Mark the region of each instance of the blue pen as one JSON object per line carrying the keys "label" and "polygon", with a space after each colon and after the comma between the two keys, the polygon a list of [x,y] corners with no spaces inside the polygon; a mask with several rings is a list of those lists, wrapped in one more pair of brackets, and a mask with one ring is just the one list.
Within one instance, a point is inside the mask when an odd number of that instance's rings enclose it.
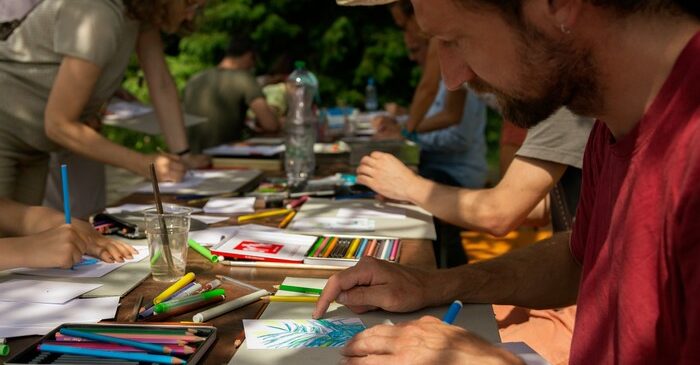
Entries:
{"label": "blue pen", "polygon": [[463,306],[462,302],[458,300],[455,300],[450,306],[447,312],[444,316],[442,320],[444,323],[449,324],[453,324],[453,323]]}
{"label": "blue pen", "polygon": [[69,189],[68,180],[67,165],[62,163],[61,167],[62,185],[65,220],[65,224],[71,224],[71,211],[70,204]]}
{"label": "blue pen", "polygon": [[72,268],[74,269],[79,267],[86,266],[94,265],[100,262],[98,259],[89,257],[85,257],[79,263],[75,264]]}

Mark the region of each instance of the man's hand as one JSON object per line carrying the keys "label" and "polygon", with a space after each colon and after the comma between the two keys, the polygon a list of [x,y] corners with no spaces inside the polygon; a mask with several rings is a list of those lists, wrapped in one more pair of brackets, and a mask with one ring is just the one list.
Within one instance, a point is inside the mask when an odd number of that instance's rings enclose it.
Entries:
{"label": "man's hand", "polygon": [[495,346],[475,335],[459,327],[445,324],[436,318],[427,316],[418,320],[396,325],[378,325],[364,331],[355,336],[341,352],[345,357],[341,363],[348,364],[498,364],[523,364],[523,361],[511,353]]}
{"label": "man's hand", "polygon": [[81,220],[73,220],[71,225],[73,226],[76,232],[86,244],[86,254],[98,258],[107,263],[122,262],[126,259],[131,259],[137,252],[133,247],[123,242],[104,236],[96,231],[93,226],[86,222]]}
{"label": "man's hand", "polygon": [[400,201],[412,201],[412,194],[409,189],[416,187],[418,182],[422,179],[395,157],[390,154],[375,151],[368,155],[363,157],[357,170],[357,182],[367,186],[380,195],[389,199]]}
{"label": "man's hand", "polygon": [[355,266],[332,276],[328,281],[316,305],[313,317],[320,318],[325,314],[331,302],[335,301],[345,305],[355,313],[361,313],[379,308],[393,312],[410,312],[428,306],[438,304],[440,299],[435,294],[435,285],[426,271],[390,263],[370,257],[363,257]]}

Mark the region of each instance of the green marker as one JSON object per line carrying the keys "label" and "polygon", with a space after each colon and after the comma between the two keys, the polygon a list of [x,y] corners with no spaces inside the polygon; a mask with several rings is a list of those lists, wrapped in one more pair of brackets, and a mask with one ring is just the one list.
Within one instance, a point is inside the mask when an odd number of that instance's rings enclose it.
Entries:
{"label": "green marker", "polygon": [[180,299],[176,299],[156,304],[154,308],[156,314],[165,313],[170,310],[181,306],[208,300],[208,299],[225,295],[224,289],[215,289],[196,295],[185,297]]}
{"label": "green marker", "polygon": [[296,286],[286,285],[282,284],[281,286],[280,284],[279,290],[284,290],[294,292],[309,294],[315,294],[319,295],[322,293],[322,289],[310,288]]}
{"label": "green marker", "polygon": [[9,345],[6,344],[6,342],[5,338],[0,338],[0,356],[6,356],[10,353],[10,349]]}
{"label": "green marker", "polygon": [[212,254],[210,250],[207,248],[201,245],[193,239],[189,239],[188,242],[189,247],[191,248],[209,260],[210,262],[215,263],[219,260],[218,256]]}

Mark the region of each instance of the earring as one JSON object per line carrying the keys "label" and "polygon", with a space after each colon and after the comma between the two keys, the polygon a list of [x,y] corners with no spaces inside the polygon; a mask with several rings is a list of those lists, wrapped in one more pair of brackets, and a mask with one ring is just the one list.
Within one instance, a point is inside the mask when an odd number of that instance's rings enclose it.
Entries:
{"label": "earring", "polygon": [[567,27],[562,23],[561,25],[560,23],[560,28],[561,32],[565,34],[570,34],[572,30]]}

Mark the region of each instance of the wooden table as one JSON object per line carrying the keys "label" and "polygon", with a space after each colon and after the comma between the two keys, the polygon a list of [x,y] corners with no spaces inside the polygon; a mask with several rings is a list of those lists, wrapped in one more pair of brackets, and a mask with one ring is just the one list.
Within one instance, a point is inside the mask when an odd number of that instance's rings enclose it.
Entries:
{"label": "wooden table", "polygon": [[[214,279],[217,274],[225,275],[248,282],[256,286],[271,290],[273,285],[280,284],[286,276],[327,278],[338,271],[330,270],[290,269],[266,268],[250,268],[232,267],[219,264],[212,264],[190,248],[188,255],[187,271],[195,273],[199,282],[206,282]],[[216,318],[208,322],[218,328],[218,340],[204,359],[204,364],[226,364],[235,352],[233,342],[243,328],[241,320],[255,318],[263,303],[257,302]],[[400,260],[401,264],[425,269],[436,268],[436,264],[431,243],[427,240],[407,240],[402,240],[403,244]],[[143,296],[145,302],[152,300],[155,296],[166,288],[170,284],[156,282],[150,277],[140,285],[122,298],[120,307],[117,314],[116,321],[130,321],[133,317],[133,309],[139,297]],[[11,354],[15,354],[38,340],[39,336],[30,336],[21,338],[10,340]],[[227,299],[235,298],[249,293],[250,291],[225,282],[222,286],[226,292]],[[152,197],[141,195],[133,195],[123,202],[139,203],[152,201]],[[185,315],[173,317],[171,321],[191,321],[193,313]],[[273,224],[282,218],[272,218],[261,222]],[[166,198],[165,201],[173,201],[173,198]]]}

